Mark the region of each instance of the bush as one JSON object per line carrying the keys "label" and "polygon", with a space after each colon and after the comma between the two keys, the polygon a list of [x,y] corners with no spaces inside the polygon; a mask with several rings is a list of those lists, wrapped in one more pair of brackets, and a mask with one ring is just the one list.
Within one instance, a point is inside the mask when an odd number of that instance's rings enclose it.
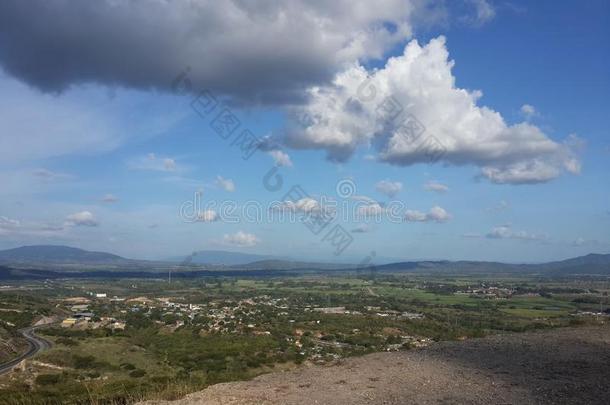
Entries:
{"label": "bush", "polygon": [[139,369],[138,369],[131,371],[129,374],[131,377],[138,378],[144,377],[146,375],[146,371]]}
{"label": "bush", "polygon": [[74,355],[73,357],[74,367],[78,369],[82,369],[93,368],[95,364],[95,357],[90,355],[86,356]]}
{"label": "bush", "polygon": [[136,366],[130,363],[125,363],[127,362],[120,364],[120,367],[126,370],[135,370],[136,368]]}
{"label": "bush", "polygon": [[76,346],[80,344],[76,341],[70,338],[66,337],[61,337],[56,340],[57,345],[58,344],[61,344],[67,346]]}
{"label": "bush", "polygon": [[59,383],[61,376],[58,374],[41,374],[36,377],[36,384],[41,385],[53,385]]}

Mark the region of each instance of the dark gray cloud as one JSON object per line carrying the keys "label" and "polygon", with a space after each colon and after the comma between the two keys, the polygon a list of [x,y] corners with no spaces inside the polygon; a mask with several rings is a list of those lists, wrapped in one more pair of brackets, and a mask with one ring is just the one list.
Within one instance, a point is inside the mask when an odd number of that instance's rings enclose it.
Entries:
{"label": "dark gray cloud", "polygon": [[338,0],[334,1],[289,1],[267,0],[254,3],[242,0],[223,1],[203,0],[148,1],[122,0],[81,1],[77,0],[5,0],[0,3],[0,64],[6,72],[45,92],[61,92],[72,85],[91,82],[135,88],[168,90],[173,79],[189,65],[193,88],[207,88],[246,102],[282,102],[298,100],[306,87],[329,80],[340,67],[352,61],[381,57],[390,47],[412,35],[410,21],[427,0],[384,0],[379,2]]}

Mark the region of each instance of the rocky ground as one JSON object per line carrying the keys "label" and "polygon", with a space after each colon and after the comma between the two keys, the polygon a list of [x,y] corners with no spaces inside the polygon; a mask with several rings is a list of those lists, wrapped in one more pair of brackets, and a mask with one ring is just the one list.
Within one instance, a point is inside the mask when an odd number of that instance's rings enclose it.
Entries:
{"label": "rocky ground", "polygon": [[0,325],[0,364],[15,358],[25,351],[27,350],[28,346],[26,341],[17,332],[12,332],[5,328]]}
{"label": "rocky ground", "polygon": [[334,366],[305,366],[293,371],[263,375],[251,381],[218,384],[178,401],[170,402],[148,401],[148,405],[168,404],[175,405],[205,404],[224,405],[269,404],[526,404],[610,404],[610,326],[588,327],[496,336],[459,342],[439,343],[424,349],[403,352],[379,353],[345,360]]}

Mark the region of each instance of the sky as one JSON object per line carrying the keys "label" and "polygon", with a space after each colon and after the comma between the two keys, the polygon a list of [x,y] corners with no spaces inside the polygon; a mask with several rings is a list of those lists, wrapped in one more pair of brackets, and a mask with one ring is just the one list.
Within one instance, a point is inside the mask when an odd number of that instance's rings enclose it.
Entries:
{"label": "sky", "polygon": [[610,253],[610,139],[606,122],[610,114],[610,3],[603,1],[404,0],[311,2],[178,0],[172,2],[35,0],[27,2],[11,0],[0,3],[0,249],[37,244],[60,244],[145,259],[163,259],[201,250],[226,250],[321,261],[380,263],[396,260],[461,259],[530,262],[557,260],[593,252]]}

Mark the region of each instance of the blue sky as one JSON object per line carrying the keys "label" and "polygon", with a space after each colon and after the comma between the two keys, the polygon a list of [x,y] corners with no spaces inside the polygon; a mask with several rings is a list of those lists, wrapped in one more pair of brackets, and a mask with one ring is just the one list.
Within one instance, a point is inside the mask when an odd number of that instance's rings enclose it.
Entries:
{"label": "blue sky", "polygon": [[[123,13],[135,17],[148,12],[172,44],[164,54],[164,40],[140,46],[132,26],[142,22],[135,18],[123,28],[124,50],[106,49],[106,34],[114,17],[109,7],[87,28],[70,26],[70,16],[79,20],[79,6],[66,11],[56,52],[36,53],[36,46],[49,48],[38,35],[35,12],[1,10],[32,32],[20,45],[9,27],[0,34],[0,139],[0,249],[27,244],[62,244],[117,253],[128,257],[160,259],[204,249],[224,249],[316,260],[360,261],[373,252],[373,261],[416,259],[469,259],[533,262],[610,251],[610,189],[608,181],[610,148],[606,119],[610,114],[610,6],[604,1],[521,2],[475,1],[430,3],[423,11],[408,1],[389,1],[365,18],[352,9],[309,9],[309,13],[335,17],[332,24],[311,27],[300,19],[296,31],[318,29],[337,43],[321,42],[317,35],[277,36],[284,27],[258,21],[278,10],[246,10],[242,26],[259,33],[259,40],[249,44],[248,35],[225,35],[236,9],[213,9],[218,31],[198,30],[195,39],[174,38],[180,18],[198,28],[203,22],[181,15],[182,2],[175,3],[176,20],[165,21],[164,10],[142,10],[125,0]],[[377,116],[379,103],[390,97],[425,126],[425,136],[442,144],[442,153],[434,163],[397,137],[400,127]],[[220,138],[209,125],[219,108],[204,119],[193,110],[190,103],[201,89],[209,89],[242,123],[230,140]],[[231,141],[245,128],[267,143],[246,160]],[[268,219],[279,212],[309,221],[330,214],[330,224],[316,235],[299,221]],[[359,86],[367,73],[378,94],[372,104],[357,98]],[[325,235],[336,225],[352,240],[340,253]],[[191,91],[172,91],[171,82],[188,66]],[[275,166],[284,183],[280,190],[270,191],[262,179]],[[93,50],[70,49],[77,34],[90,34]],[[300,200],[283,199],[292,186],[300,186],[309,196]],[[234,41],[197,53],[199,44],[215,44],[227,36]],[[179,212],[198,197],[201,202],[187,219]],[[283,14],[300,15],[295,1]],[[336,189],[339,181],[350,189],[346,195]],[[305,124],[294,117],[315,117]],[[231,205],[237,208],[233,214],[222,211]],[[262,218],[249,218],[255,208]]]}

